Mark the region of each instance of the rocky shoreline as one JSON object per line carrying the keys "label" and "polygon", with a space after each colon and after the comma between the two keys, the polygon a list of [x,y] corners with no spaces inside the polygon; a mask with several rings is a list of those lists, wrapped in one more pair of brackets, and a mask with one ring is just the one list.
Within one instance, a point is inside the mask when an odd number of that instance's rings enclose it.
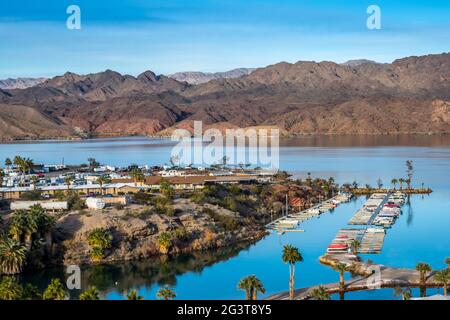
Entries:
{"label": "rocky shoreline", "polygon": [[[52,255],[48,263],[50,266],[80,264],[96,264],[143,259],[165,255],[174,255],[221,248],[244,243],[253,243],[263,238],[267,233],[263,227],[245,220],[237,214],[223,208],[215,208],[219,215],[233,217],[239,225],[233,230],[223,230],[215,220],[203,210],[209,206],[200,206],[186,199],[180,199],[174,203],[175,211],[181,211],[181,213],[170,216],[159,214],[151,214],[140,206],[134,206],[124,209],[109,208],[105,210],[86,210],[71,212],[59,218],[56,222]],[[103,258],[94,261],[91,256],[91,248],[88,243],[89,234],[96,228],[101,228],[110,232],[112,236],[112,246],[106,250]],[[161,243],[161,235],[168,235],[170,244]]]}

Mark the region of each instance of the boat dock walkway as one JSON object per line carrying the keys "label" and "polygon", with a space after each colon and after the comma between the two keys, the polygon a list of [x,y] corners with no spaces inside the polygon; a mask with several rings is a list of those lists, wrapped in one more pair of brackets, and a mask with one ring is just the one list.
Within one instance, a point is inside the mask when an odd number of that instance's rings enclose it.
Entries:
{"label": "boat dock walkway", "polygon": [[355,240],[359,242],[360,246],[357,251],[357,253],[366,254],[376,254],[381,253],[382,248],[384,243],[385,234],[385,230],[382,228],[368,228],[366,229],[341,229],[333,240],[331,245],[327,248],[327,253],[340,254],[347,254],[352,252],[352,244]]}
{"label": "boat dock walkway", "polygon": [[360,248],[358,249],[358,253],[365,254],[377,254],[381,253],[382,248],[384,244],[384,241],[386,233],[384,229],[380,228],[369,228],[365,231],[360,244]]}
{"label": "boat dock walkway", "polygon": [[370,225],[378,214],[381,209],[387,200],[388,198],[388,194],[373,194],[367,201],[362,208],[358,210],[354,216],[349,220],[348,225]]}
{"label": "boat dock walkway", "polygon": [[349,196],[340,194],[332,198],[322,202],[312,207],[302,211],[295,213],[290,214],[286,216],[281,217],[267,224],[265,228],[275,230],[280,232],[284,232],[290,229],[296,229],[298,225],[306,221],[318,216],[327,211],[334,209],[339,203],[348,201],[350,197]]}

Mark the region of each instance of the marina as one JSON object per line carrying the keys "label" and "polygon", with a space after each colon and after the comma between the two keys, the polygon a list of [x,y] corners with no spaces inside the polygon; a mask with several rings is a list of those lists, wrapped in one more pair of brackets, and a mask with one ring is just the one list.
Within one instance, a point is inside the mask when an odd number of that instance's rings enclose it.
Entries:
{"label": "marina", "polygon": [[318,216],[335,208],[341,203],[350,201],[350,196],[346,194],[340,194],[301,212],[286,215],[273,221],[266,225],[266,228],[282,233],[287,231],[291,229],[295,229],[302,223],[313,218]]}
{"label": "marina", "polygon": [[[327,254],[345,254],[349,253],[372,254],[380,254],[383,247],[386,234],[385,228],[390,228],[401,214],[401,207],[405,202],[406,195],[400,192],[396,192],[392,194],[373,194],[349,221],[348,225],[372,225],[373,227],[358,229],[354,228],[346,229],[341,229],[327,249]],[[356,251],[352,247],[356,240],[357,246]]]}

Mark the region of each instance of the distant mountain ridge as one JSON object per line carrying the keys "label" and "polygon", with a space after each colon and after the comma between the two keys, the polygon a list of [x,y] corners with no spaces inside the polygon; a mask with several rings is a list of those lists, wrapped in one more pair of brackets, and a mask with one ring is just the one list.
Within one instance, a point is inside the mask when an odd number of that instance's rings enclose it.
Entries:
{"label": "distant mountain ridge", "polygon": [[[389,65],[370,62],[343,64],[328,62],[301,61],[294,63],[282,62],[255,70],[248,74],[235,78],[220,78],[196,85],[147,71],[136,77],[108,70],[94,74],[80,75],[68,72],[26,89],[0,90],[0,101],[9,108],[18,105],[29,107],[56,126],[61,126],[63,132],[81,133],[85,136],[124,135],[146,135],[169,134],[176,127],[191,129],[193,121],[200,120],[208,127],[214,126],[222,129],[230,127],[275,127],[289,135],[306,134],[375,134],[450,133],[450,53],[398,59]],[[0,121],[8,121],[9,131],[0,126],[0,140],[26,136],[26,125],[17,130],[11,130],[11,126],[20,125],[19,113],[9,116],[7,111],[0,113]],[[37,125],[33,122],[33,135],[37,135]]]}
{"label": "distant mountain ridge", "polygon": [[40,78],[18,78],[14,79],[10,78],[4,80],[0,80],[0,89],[25,89],[34,86],[43,82],[47,79],[42,77]]}
{"label": "distant mountain ridge", "polygon": [[355,67],[360,66],[360,65],[368,63],[373,64],[379,64],[379,63],[372,60],[362,59],[358,59],[354,60],[349,60],[341,64],[342,65],[346,66]]}
{"label": "distant mountain ridge", "polygon": [[196,85],[201,84],[208,82],[212,80],[223,79],[236,78],[247,75],[257,69],[253,68],[239,68],[224,72],[209,73],[201,72],[178,72],[167,76],[181,82],[186,82],[190,84]]}

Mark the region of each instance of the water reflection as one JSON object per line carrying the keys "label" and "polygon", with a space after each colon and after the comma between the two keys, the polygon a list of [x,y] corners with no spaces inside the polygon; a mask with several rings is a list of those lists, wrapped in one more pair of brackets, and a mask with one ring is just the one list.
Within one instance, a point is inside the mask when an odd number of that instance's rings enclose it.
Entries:
{"label": "water reflection", "polygon": [[450,146],[450,135],[339,135],[335,136],[317,135],[312,136],[305,136],[281,139],[280,146],[284,146],[325,147],[373,147],[390,146],[429,147],[441,147]]}
{"label": "water reflection", "polygon": [[[177,285],[177,277],[188,272],[199,274],[206,268],[216,263],[226,261],[234,257],[240,252],[249,248],[251,244],[242,244],[236,246],[218,249],[213,251],[196,252],[191,254],[182,254],[174,257],[164,256],[138,261],[132,261],[110,264],[105,264],[81,267],[81,290],[72,290],[70,293],[72,299],[77,299],[80,293],[90,286],[94,286],[104,295],[112,291],[125,295],[129,291],[134,288],[141,288],[149,291],[153,286],[161,287],[167,285],[173,287]],[[24,283],[31,283],[36,286],[41,290],[44,290],[52,278],[60,278],[64,284],[67,277],[62,267],[23,274],[20,280]]]}

